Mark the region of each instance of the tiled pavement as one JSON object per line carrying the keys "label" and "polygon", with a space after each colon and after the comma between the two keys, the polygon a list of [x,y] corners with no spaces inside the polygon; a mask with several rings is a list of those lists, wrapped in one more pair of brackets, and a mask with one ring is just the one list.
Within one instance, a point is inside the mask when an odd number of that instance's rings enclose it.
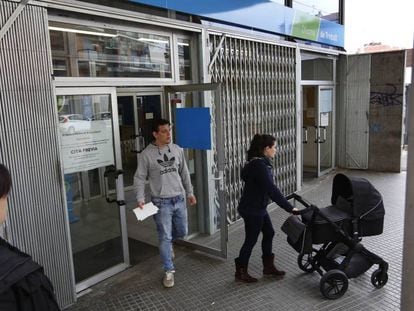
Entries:
{"label": "tiled pavement", "polygon": [[[262,278],[261,268],[260,243],[257,244],[253,252],[249,268],[252,275],[259,277],[259,282],[255,284],[241,284],[234,282],[234,264],[232,259],[236,256],[243,239],[243,223],[239,222],[229,228],[228,261],[222,260],[180,247],[176,251],[176,286],[170,289],[163,289],[161,282],[162,272],[160,268],[158,256],[149,259],[108,280],[93,287],[91,292],[81,297],[76,304],[67,309],[73,311],[86,310],[90,311],[123,310],[351,310],[399,310],[400,300],[403,224],[405,192],[406,173],[395,174],[358,171],[346,171],[346,174],[366,177],[383,194],[386,210],[384,234],[363,239],[363,245],[389,262],[389,282],[381,289],[375,289],[371,284],[370,279],[373,268],[364,274],[350,281],[348,290],[342,298],[332,301],[322,298],[319,288],[320,277],[317,273],[305,274],[297,267],[297,253],[287,244],[285,235],[280,231],[280,226],[288,215],[279,208],[270,212],[276,232],[274,245],[278,266],[287,271],[286,277],[279,281]],[[309,184],[301,192],[304,198],[321,207],[329,205],[333,173]]]}

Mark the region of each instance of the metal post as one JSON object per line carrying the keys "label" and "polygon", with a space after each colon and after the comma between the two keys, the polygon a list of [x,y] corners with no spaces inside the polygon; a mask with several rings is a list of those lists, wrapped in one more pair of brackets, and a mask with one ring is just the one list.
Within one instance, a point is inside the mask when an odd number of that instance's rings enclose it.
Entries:
{"label": "metal post", "polygon": [[[406,198],[404,235],[403,254],[402,285],[401,298],[401,310],[405,311],[414,310],[414,295],[412,295],[412,290],[414,287],[414,239],[412,238],[414,234],[414,192],[409,190],[414,188],[414,85],[414,72],[412,72],[412,76],[409,101],[407,107],[407,123],[408,143],[407,166]],[[413,55],[413,61],[414,59],[414,53]],[[412,71],[414,66],[412,65]]]}

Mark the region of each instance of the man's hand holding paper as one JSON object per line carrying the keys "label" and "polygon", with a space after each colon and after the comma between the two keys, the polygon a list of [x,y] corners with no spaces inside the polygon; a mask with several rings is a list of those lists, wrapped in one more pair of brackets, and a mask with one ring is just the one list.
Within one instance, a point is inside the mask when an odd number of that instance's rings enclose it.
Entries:
{"label": "man's hand holding paper", "polygon": [[141,207],[139,204],[137,208],[133,209],[133,211],[137,219],[137,220],[141,221],[152,215],[156,214],[158,211],[158,207],[156,206],[151,202],[149,202]]}

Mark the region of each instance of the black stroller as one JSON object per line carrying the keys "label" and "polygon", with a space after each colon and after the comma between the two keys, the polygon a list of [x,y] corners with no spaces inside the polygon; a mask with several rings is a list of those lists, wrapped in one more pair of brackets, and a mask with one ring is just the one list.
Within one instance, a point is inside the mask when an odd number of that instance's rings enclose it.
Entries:
{"label": "black stroller", "polygon": [[[282,231],[286,232],[288,242],[298,253],[298,264],[301,269],[308,273],[316,271],[321,275],[320,290],[324,297],[331,299],[336,299],[340,297],[347,291],[349,278],[354,278],[362,274],[377,263],[378,267],[372,274],[371,281],[374,287],[379,288],[383,287],[388,281],[388,264],[381,258],[368,250],[360,243],[362,237],[377,235],[383,233],[384,208],[381,194],[364,178],[350,177],[343,174],[338,174],[334,177],[331,201],[332,205],[321,209],[309,203],[297,194],[292,194],[286,198],[294,199],[306,207],[297,213],[302,216],[290,216],[282,226]],[[323,244],[319,249],[314,247],[318,244]]]}

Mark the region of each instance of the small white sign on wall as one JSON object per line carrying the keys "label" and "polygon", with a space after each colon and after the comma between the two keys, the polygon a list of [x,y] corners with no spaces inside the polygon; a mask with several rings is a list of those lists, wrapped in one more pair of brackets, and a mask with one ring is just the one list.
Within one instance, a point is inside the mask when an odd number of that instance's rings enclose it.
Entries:
{"label": "small white sign on wall", "polygon": [[325,112],[327,113],[320,113],[320,126],[325,126],[325,127],[329,126],[329,113]]}

